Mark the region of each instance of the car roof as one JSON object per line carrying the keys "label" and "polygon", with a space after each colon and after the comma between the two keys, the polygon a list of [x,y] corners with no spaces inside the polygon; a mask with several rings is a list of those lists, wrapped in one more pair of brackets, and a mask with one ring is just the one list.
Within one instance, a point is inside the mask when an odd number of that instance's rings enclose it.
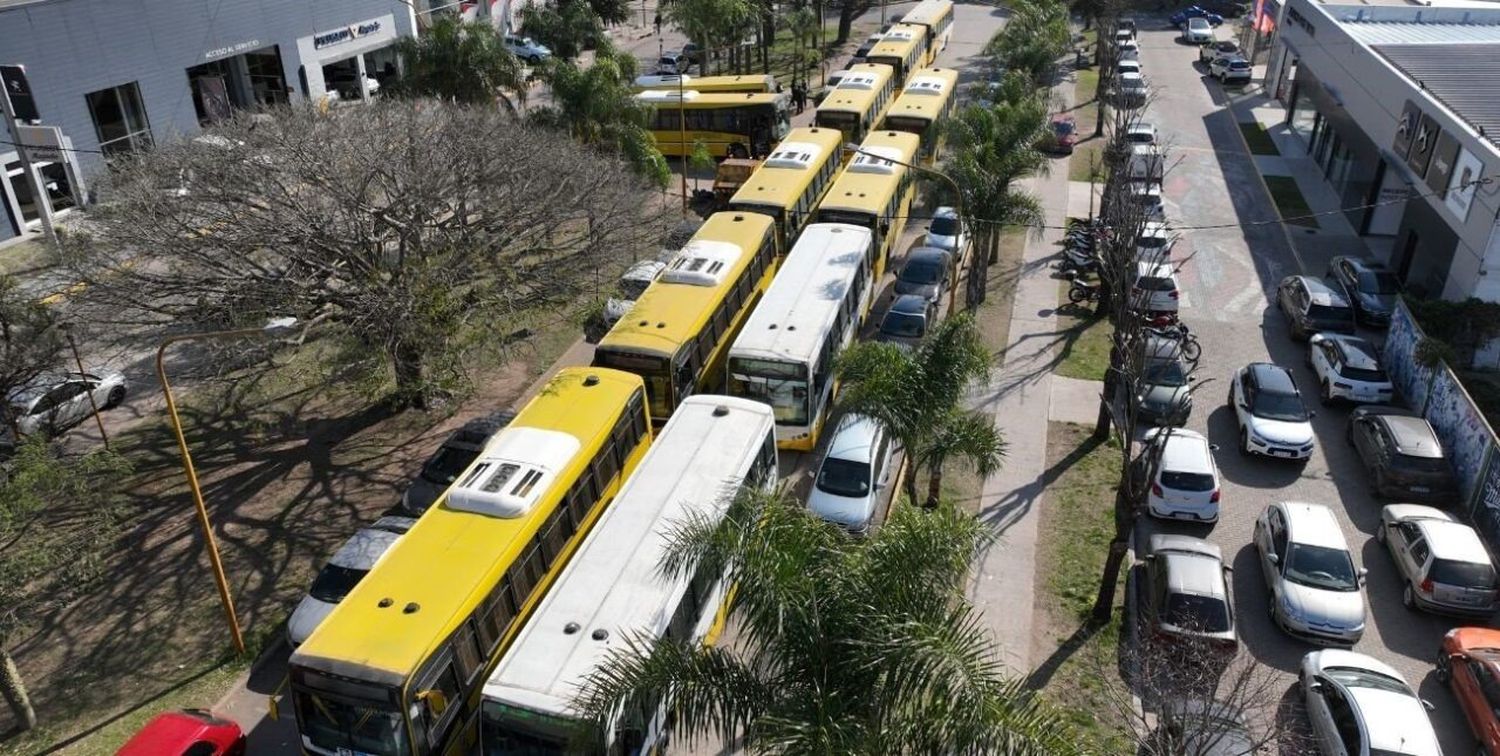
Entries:
{"label": "car roof", "polygon": [[1129,125],[1126,133],[1156,133],[1156,128],[1152,122],[1139,122]]}
{"label": "car roof", "polygon": [[1139,71],[1121,71],[1119,77],[1123,80],[1143,80],[1143,74]]}
{"label": "car roof", "polygon": [[955,208],[951,206],[940,206],[934,211],[933,216],[935,218],[957,218],[957,212]]}
{"label": "car roof", "polygon": [[1372,414],[1367,416],[1384,425],[1395,442],[1397,452],[1405,456],[1433,459],[1443,458],[1442,446],[1429,423],[1423,418],[1392,414]]}
{"label": "car roof", "polygon": [[1348,547],[1338,523],[1331,509],[1324,505],[1300,502],[1281,502],[1280,505],[1287,517],[1291,542],[1301,544],[1339,549],[1347,551]]}
{"label": "car roof", "polygon": [[926,314],[930,304],[926,297],[916,294],[904,294],[898,296],[889,308],[889,312],[894,312],[906,314]]}
{"label": "car roof", "polygon": [[1217,546],[1192,537],[1155,535],[1151,538],[1152,552],[1166,570],[1168,590],[1173,593],[1191,594],[1221,598],[1227,598],[1227,588],[1225,584],[1221,553]]}
{"label": "car roof", "polygon": [[1365,726],[1371,751],[1380,750],[1391,753],[1408,754],[1415,756],[1436,756],[1441,753],[1426,710],[1420,699],[1413,694],[1403,694],[1388,690],[1362,686],[1344,686],[1358,709]]}
{"label": "car roof", "polygon": [[1199,21],[1206,25],[1208,24],[1207,19],[1202,16],[1193,16],[1188,19],[1188,23],[1191,27],[1194,21]]}
{"label": "car roof", "polygon": [[1137,263],[1137,271],[1138,277],[1175,278],[1175,274],[1173,268],[1170,264],[1162,262],[1147,262],[1143,261]]}
{"label": "car roof", "polygon": [[1146,337],[1141,349],[1146,359],[1159,360],[1174,360],[1182,357],[1182,346],[1180,341],[1166,336],[1153,334]]}
{"label": "car roof", "polygon": [[1463,523],[1433,519],[1417,519],[1411,521],[1425,536],[1435,558],[1463,562],[1491,564],[1491,559],[1476,531]]}
{"label": "car roof", "polygon": [[1341,292],[1333,288],[1326,282],[1320,279],[1309,276],[1291,276],[1290,279],[1296,279],[1300,281],[1308,292],[1312,304],[1322,306],[1347,307],[1348,304]]}
{"label": "car roof", "polygon": [[1163,470],[1192,473],[1213,474],[1215,470],[1208,441],[1203,435],[1190,430],[1174,429],[1166,438],[1163,447],[1160,465]]}
{"label": "car roof", "polygon": [[1281,366],[1265,362],[1256,362],[1247,366],[1259,390],[1269,393],[1279,393],[1292,394],[1296,393],[1295,383],[1289,371]]}
{"label": "car roof", "polygon": [[1356,369],[1374,370],[1380,368],[1374,345],[1361,337],[1337,334],[1321,334],[1322,339],[1333,343],[1342,360],[1349,366]]}
{"label": "car roof", "polygon": [[406,519],[413,523],[413,518],[382,518],[376,525],[360,529],[344,543],[330,559],[328,563],[346,568],[368,570],[394,544],[401,534],[377,525],[381,522],[394,519]]}
{"label": "car roof", "polygon": [[943,261],[948,257],[948,252],[936,247],[917,247],[909,252],[905,263],[909,263],[920,259],[924,260]]}
{"label": "car roof", "polygon": [[879,431],[879,422],[870,417],[851,413],[840,419],[824,458],[833,458],[858,461],[868,461],[873,454],[871,448]]}

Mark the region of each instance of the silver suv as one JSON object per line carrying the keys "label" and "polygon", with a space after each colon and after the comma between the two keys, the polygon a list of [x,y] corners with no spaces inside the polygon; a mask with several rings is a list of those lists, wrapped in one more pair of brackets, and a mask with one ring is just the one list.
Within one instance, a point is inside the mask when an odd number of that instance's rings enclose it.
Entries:
{"label": "silver suv", "polygon": [[1353,645],[1362,637],[1366,619],[1366,608],[1361,589],[1367,571],[1356,567],[1336,518],[1328,507],[1319,504],[1281,502],[1269,506],[1257,520],[1254,530],[1254,540],[1270,595],[1272,618],[1289,635],[1317,645]]}

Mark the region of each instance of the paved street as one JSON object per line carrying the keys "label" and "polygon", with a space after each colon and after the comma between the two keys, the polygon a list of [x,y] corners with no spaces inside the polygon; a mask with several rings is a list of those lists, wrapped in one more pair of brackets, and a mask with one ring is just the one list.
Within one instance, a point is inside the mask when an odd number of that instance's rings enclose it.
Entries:
{"label": "paved street", "polygon": [[[1182,263],[1183,316],[1204,344],[1191,427],[1221,446],[1216,455],[1224,482],[1220,523],[1211,528],[1147,521],[1137,541],[1142,545],[1151,532],[1166,530],[1203,537],[1219,544],[1234,569],[1233,587],[1243,647],[1264,663],[1286,673],[1289,688],[1299,659],[1313,648],[1289,637],[1274,626],[1267,613],[1267,593],[1250,538],[1255,519],[1267,504],[1283,499],[1328,504],[1338,515],[1357,565],[1367,568],[1368,627],[1356,649],[1392,664],[1436,707],[1431,717],[1447,753],[1472,753],[1475,747],[1451,694],[1430,675],[1442,633],[1458,623],[1403,608],[1396,574],[1384,549],[1372,539],[1381,504],[1372,496],[1363,467],[1343,436],[1349,410],[1317,406],[1311,370],[1303,365],[1306,346],[1289,339],[1281,313],[1269,305],[1274,287],[1283,276],[1303,272],[1321,277],[1325,260],[1302,255],[1310,268],[1302,272],[1280,224],[1192,231],[1191,226],[1265,221],[1276,217],[1243,144],[1221,88],[1195,67],[1195,50],[1176,41],[1174,31],[1147,23],[1141,35],[1142,61],[1156,97],[1149,114],[1171,146],[1171,159],[1180,160],[1164,182],[1168,219],[1184,231],[1172,254]],[[1225,401],[1231,371],[1258,359],[1292,367],[1317,416],[1313,422],[1319,445],[1307,466],[1244,457],[1235,451],[1237,428]],[[1301,247],[1318,247],[1304,242],[1302,229],[1291,227]]]}

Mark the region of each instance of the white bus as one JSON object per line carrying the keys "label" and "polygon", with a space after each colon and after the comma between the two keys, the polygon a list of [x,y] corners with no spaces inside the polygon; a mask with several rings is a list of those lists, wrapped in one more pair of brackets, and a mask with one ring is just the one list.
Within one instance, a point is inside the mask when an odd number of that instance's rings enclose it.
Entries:
{"label": "white bus", "polygon": [[719,521],[735,495],[744,488],[772,489],[778,480],[773,412],[762,403],[702,393],[683,399],[611,506],[599,519],[484,686],[482,709],[483,753],[487,756],[518,754],[544,756],[580,753],[609,756],[659,752],[670,701],[645,702],[619,714],[605,732],[589,729],[572,706],[580,685],[602,660],[630,636],[711,644],[722,629],[728,589],[723,575],[700,569],[681,579],[663,578],[659,566],[672,529],[695,515]]}
{"label": "white bus", "polygon": [[729,394],[770,404],[775,413],[779,447],[806,451],[814,448],[833,393],[833,363],[838,354],[853,340],[874,299],[875,242],[871,229],[845,223],[818,223],[808,225],[784,260],[779,271],[730,348],[728,364]]}

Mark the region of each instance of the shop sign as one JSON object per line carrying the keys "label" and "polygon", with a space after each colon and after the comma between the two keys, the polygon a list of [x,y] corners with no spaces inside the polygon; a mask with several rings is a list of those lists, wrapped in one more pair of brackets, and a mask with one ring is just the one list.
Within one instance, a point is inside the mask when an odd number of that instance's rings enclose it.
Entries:
{"label": "shop sign", "polygon": [[0,83],[4,88],[16,118],[21,121],[36,121],[40,118],[25,71],[25,67],[21,65],[0,65]]}
{"label": "shop sign", "polygon": [[1441,197],[1446,193],[1451,179],[1459,149],[1459,144],[1457,139],[1445,132],[1440,132],[1437,139],[1426,176],[1426,181],[1432,192]]}
{"label": "shop sign", "polygon": [[35,162],[61,162],[64,158],[63,139],[60,127],[27,125],[22,124],[17,126],[17,134],[27,149],[28,157]]}
{"label": "shop sign", "polygon": [[314,49],[321,49],[333,46],[364,37],[380,31],[382,25],[380,20],[370,20],[338,29],[319,33],[314,35]]}
{"label": "shop sign", "polygon": [[1484,165],[1477,156],[1466,149],[1460,149],[1453,168],[1451,177],[1447,186],[1444,201],[1445,206],[1456,215],[1461,223],[1466,222],[1478,185],[1478,181],[1484,174]]}
{"label": "shop sign", "polygon": [[1309,37],[1315,36],[1316,30],[1315,26],[1310,22],[1299,12],[1294,8],[1288,8],[1287,13],[1287,18],[1288,22],[1301,28]]}
{"label": "shop sign", "polygon": [[1412,100],[1406,100],[1403,111],[1398,120],[1392,148],[1396,155],[1403,159],[1409,155],[1412,139],[1421,120],[1422,114],[1420,110]]}
{"label": "shop sign", "polygon": [[1415,176],[1424,178],[1441,131],[1431,116],[1423,114],[1417,124],[1415,130],[1411,135],[1410,151],[1407,158],[1407,163],[1409,168]]}
{"label": "shop sign", "polygon": [[211,61],[235,55],[260,48],[262,46],[260,40],[255,39],[206,51],[203,56],[205,61]]}

